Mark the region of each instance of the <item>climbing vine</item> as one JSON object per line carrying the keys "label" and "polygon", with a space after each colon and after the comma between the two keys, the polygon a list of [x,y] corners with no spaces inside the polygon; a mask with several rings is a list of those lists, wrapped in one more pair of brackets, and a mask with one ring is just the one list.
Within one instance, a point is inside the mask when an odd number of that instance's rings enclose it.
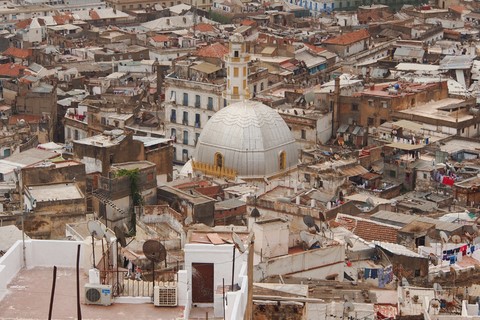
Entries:
{"label": "climbing vine", "polygon": [[[127,169],[121,169],[116,172],[116,177],[122,177],[124,176],[129,178],[130,182],[130,194],[132,198],[133,207],[139,206],[143,204],[143,199],[141,195],[140,190],[138,183],[139,179],[139,175],[140,173],[138,168],[129,170]],[[132,235],[135,235],[136,231],[136,215],[134,211],[131,217],[132,230],[131,231]]]}

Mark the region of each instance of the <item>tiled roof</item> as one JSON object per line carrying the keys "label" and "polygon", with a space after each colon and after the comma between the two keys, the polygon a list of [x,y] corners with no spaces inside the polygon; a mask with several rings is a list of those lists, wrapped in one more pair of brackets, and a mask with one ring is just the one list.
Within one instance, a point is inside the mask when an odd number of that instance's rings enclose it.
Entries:
{"label": "tiled roof", "polygon": [[356,217],[339,214],[336,219],[336,222],[354,233],[354,234],[367,241],[380,241],[393,243],[397,243],[398,227],[391,226],[373,221]]}
{"label": "tiled roof", "polygon": [[70,22],[73,21],[73,18],[71,14],[65,14],[63,15],[59,15],[53,16],[53,18],[58,25],[62,25]]}
{"label": "tiled roof", "polygon": [[23,66],[18,64],[10,63],[8,64],[0,64],[0,76],[17,77],[20,75],[20,70],[23,70],[27,68]]}
{"label": "tiled roof", "polygon": [[99,20],[101,19],[98,13],[94,10],[90,10],[89,13],[90,16],[92,20]]}
{"label": "tiled roof", "polygon": [[157,35],[151,38],[154,42],[164,42],[169,41],[169,37],[164,35]]}
{"label": "tiled roof", "polygon": [[462,12],[467,10],[466,9],[464,6],[460,5],[450,5],[448,9],[457,13],[464,13]]}
{"label": "tiled roof", "polygon": [[369,33],[366,29],[362,29],[357,31],[346,33],[337,37],[329,39],[323,41],[323,44],[344,45],[349,45],[362,40],[370,37]]}
{"label": "tiled roof", "polygon": [[241,24],[241,25],[248,26],[252,26],[256,24],[256,22],[254,20],[246,19],[242,21]]}
{"label": "tiled roof", "polygon": [[27,49],[22,49],[13,47],[9,47],[8,49],[3,52],[3,55],[8,56],[10,56],[21,59],[25,59],[31,56],[31,51]]}
{"label": "tiled roof", "polygon": [[210,57],[221,58],[226,54],[228,53],[228,48],[223,45],[219,43],[215,43],[213,44],[205,47],[198,50],[197,50],[196,54],[197,56],[206,57]]}
{"label": "tiled roof", "polygon": [[30,25],[32,21],[32,20],[30,17],[29,19],[18,21],[15,25],[16,28],[19,29],[24,29]]}
{"label": "tiled roof", "polygon": [[303,44],[310,50],[315,51],[313,52],[318,53],[322,52],[327,50],[326,49],[321,47],[319,47],[306,43]]}
{"label": "tiled roof", "polygon": [[216,30],[213,25],[205,23],[201,23],[197,25],[196,24],[195,30],[199,32],[215,32]]}

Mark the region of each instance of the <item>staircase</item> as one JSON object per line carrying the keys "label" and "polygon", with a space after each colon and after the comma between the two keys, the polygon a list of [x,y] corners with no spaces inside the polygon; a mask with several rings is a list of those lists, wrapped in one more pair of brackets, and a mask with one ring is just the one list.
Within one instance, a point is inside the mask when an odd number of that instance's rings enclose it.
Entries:
{"label": "staircase", "polygon": [[97,189],[92,192],[92,195],[96,198],[102,203],[109,206],[119,213],[126,216],[128,213],[124,210],[120,208],[111,201],[105,193]]}

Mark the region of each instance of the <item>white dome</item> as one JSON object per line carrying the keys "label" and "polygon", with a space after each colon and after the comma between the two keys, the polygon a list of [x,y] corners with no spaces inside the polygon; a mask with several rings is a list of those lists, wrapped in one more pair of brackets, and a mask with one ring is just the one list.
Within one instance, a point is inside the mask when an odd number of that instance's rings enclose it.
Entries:
{"label": "white dome", "polygon": [[234,169],[239,176],[268,176],[295,167],[298,160],[298,148],[289,128],[279,114],[273,109],[259,102],[247,100],[235,103],[219,111],[208,121],[199,138],[197,145],[195,160],[199,162],[215,165],[220,161],[216,157],[220,154],[225,168]]}

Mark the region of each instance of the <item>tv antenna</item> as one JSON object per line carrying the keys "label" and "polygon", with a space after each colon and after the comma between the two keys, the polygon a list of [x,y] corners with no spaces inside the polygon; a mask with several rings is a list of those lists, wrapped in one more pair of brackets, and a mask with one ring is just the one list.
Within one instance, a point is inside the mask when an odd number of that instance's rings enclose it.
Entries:
{"label": "tv antenna", "polygon": [[165,267],[167,266],[166,257],[166,250],[165,248],[159,241],[155,240],[147,240],[143,245],[143,252],[146,257],[152,262],[152,280],[155,285],[155,263],[159,263],[163,261],[165,261]]}
{"label": "tv antenna", "polygon": [[102,250],[103,248],[103,238],[105,234],[104,230],[103,230],[101,225],[98,221],[94,220],[89,220],[87,223],[87,228],[92,238],[92,248],[93,264],[93,268],[96,268],[95,259],[95,239],[100,240],[102,240]]}

